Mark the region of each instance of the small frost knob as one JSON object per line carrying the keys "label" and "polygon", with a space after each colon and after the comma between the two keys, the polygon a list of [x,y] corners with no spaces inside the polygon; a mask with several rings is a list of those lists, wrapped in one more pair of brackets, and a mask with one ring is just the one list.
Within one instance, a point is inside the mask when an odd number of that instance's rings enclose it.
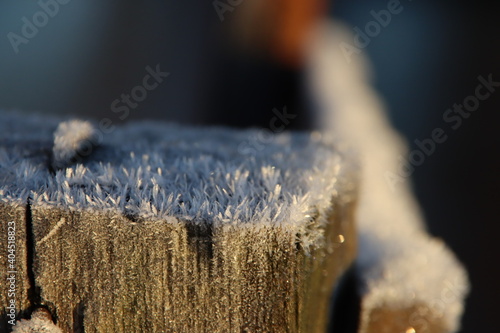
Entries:
{"label": "small frost knob", "polygon": [[31,319],[22,319],[16,323],[13,327],[12,333],[62,333],[62,330],[53,323],[51,314],[47,310],[43,308],[39,308],[34,311],[31,316]]}
{"label": "small frost knob", "polygon": [[59,124],[54,134],[53,158],[52,165],[53,169],[60,169],[68,166],[80,157],[85,157],[90,154],[95,144],[96,130],[90,122],[78,120],[71,120]]}

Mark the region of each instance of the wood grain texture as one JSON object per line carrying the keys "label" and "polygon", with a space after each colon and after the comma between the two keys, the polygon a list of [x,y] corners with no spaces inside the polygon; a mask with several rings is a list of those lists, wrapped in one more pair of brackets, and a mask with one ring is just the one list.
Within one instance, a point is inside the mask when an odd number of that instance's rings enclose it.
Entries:
{"label": "wood grain texture", "polygon": [[[34,238],[34,257],[33,266],[36,284],[42,304],[48,308],[56,319],[59,327],[66,332],[324,332],[328,321],[328,306],[334,284],[351,263],[355,255],[355,232],[352,218],[354,203],[337,207],[326,230],[326,243],[306,254],[296,241],[296,236],[279,227],[223,226],[210,229],[205,226],[179,220],[160,222],[134,222],[122,216],[84,212],[72,212],[56,207],[31,207]],[[18,309],[27,309],[29,304],[26,295],[18,305]],[[313,222],[310,232],[318,232]],[[20,285],[26,285],[29,281],[25,278]]]}
{"label": "wood grain texture", "polygon": [[[24,320],[15,332],[28,332],[34,327],[45,327],[48,332],[137,332],[291,332],[324,333],[328,322],[332,291],[341,276],[351,265],[356,255],[355,211],[357,192],[356,176],[333,147],[313,140],[306,134],[280,135],[256,156],[246,156],[238,150],[240,142],[246,142],[256,134],[251,131],[241,132],[227,129],[185,130],[170,126],[166,136],[163,125],[142,125],[118,130],[91,155],[81,159],[72,159],[61,167],[55,167],[49,144],[58,122],[32,124],[30,118],[14,118],[10,120],[16,134],[0,140],[0,216],[1,220],[0,251],[4,262],[7,242],[6,221],[16,220],[17,270],[16,320],[27,319],[33,314],[32,322]],[[1,279],[2,332],[12,329],[6,322],[6,281]],[[5,276],[8,266],[1,264],[0,275]],[[38,318],[37,314],[48,312],[48,317]],[[172,192],[175,201],[167,201]],[[25,121],[30,123],[24,127],[18,124]]]}
{"label": "wood grain texture", "polygon": [[[20,311],[25,310],[29,307],[30,303],[29,299],[30,283],[28,261],[28,247],[26,227],[26,203],[19,201],[14,201],[9,204],[0,202],[0,274],[1,278],[0,285],[1,289],[0,294],[0,301],[2,306],[0,308],[1,315],[0,326],[0,332],[6,332],[10,324],[7,322],[13,319],[12,311],[17,317]],[[14,302],[14,310],[12,310],[12,301]],[[9,248],[16,251],[8,251]],[[14,241],[12,244],[12,237]]]}

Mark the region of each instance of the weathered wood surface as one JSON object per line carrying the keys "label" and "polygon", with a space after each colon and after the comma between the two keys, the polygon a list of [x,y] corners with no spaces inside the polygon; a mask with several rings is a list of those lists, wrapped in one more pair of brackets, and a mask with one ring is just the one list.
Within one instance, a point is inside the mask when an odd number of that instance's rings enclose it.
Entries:
{"label": "weathered wood surface", "polygon": [[[46,121],[29,135],[1,141],[0,148],[3,177],[0,185],[2,230],[0,259],[5,263],[6,221],[16,220],[17,268],[16,320],[28,316],[31,310],[45,307],[63,332],[325,332],[328,321],[329,307],[333,287],[355,258],[356,239],[353,216],[356,198],[356,179],[353,164],[347,160],[335,160],[336,172],[326,157],[316,157],[313,150],[321,146],[321,155],[332,153],[332,160],[340,157],[335,149],[302,134],[276,137],[275,148],[264,150],[261,165],[266,176],[249,173],[243,182],[233,182],[242,172],[232,170],[235,160],[240,162],[256,156],[241,156],[237,143],[252,135],[218,129],[197,138],[193,129],[183,137],[163,136],[164,129],[149,125],[138,131],[132,130],[102,143],[86,158],[72,157],[76,164],[54,163],[51,142],[56,122]],[[197,183],[188,177],[201,177],[205,185],[199,191],[213,191],[213,209],[193,209],[189,194]],[[177,188],[185,193],[183,200],[168,201],[172,207],[167,215],[157,196],[169,196],[169,183],[161,183],[168,177],[178,182]],[[185,158],[216,160],[208,166],[221,169],[201,169],[207,165],[174,164]],[[208,180],[214,172],[223,174],[228,181],[223,190],[211,186]],[[286,204],[286,200],[311,186],[310,191],[327,191],[321,194],[307,193],[315,200],[295,196],[296,206]],[[118,186],[113,177],[121,170],[131,178]],[[194,148],[199,140],[211,140],[225,149],[213,148],[205,142],[201,148]],[[2,279],[2,307],[7,312],[6,283]],[[233,203],[248,202],[252,210],[234,210]],[[147,136],[147,142],[127,146],[125,140],[137,140]],[[164,150],[147,152],[151,146],[165,146]],[[164,164],[162,157],[176,155],[168,160],[174,165]],[[12,328],[3,318],[2,331]],[[199,173],[189,173],[189,168],[201,168]],[[6,265],[0,267],[1,276],[6,275]],[[87,180],[82,168],[93,174]],[[254,221],[256,211],[263,218]],[[305,207],[303,215],[295,206]],[[223,139],[210,139],[222,133]],[[252,218],[237,218],[240,213]],[[305,176],[304,183],[296,182]],[[281,204],[286,211],[280,213]]]}
{"label": "weathered wood surface", "polygon": [[13,201],[7,204],[0,202],[0,254],[1,266],[0,270],[2,278],[0,285],[1,286],[0,299],[3,311],[6,315],[0,324],[0,331],[4,332],[7,328],[7,321],[14,323],[20,309],[26,309],[30,306],[29,298],[30,284],[28,264],[28,258],[30,247],[27,246],[26,217],[26,203]]}
{"label": "weathered wood surface", "polygon": [[[300,133],[276,135],[263,144],[257,131],[181,128],[170,125],[136,124],[105,134],[85,123],[0,113],[0,274],[1,332],[84,332],[324,332],[329,318],[332,291],[356,255],[355,208],[357,201],[357,167],[351,156],[317,134]],[[361,230],[360,255],[350,280],[336,288],[340,293],[333,312],[333,333],[371,333],[414,332],[447,333],[455,331],[467,285],[464,271],[443,244],[431,238],[421,228],[409,229],[392,216],[395,212],[379,211],[374,193],[369,211],[366,200],[359,212],[366,219]],[[15,295],[10,293],[9,230],[15,223]],[[371,215],[366,212],[376,214],[375,222],[392,222],[387,225],[366,224]],[[419,267],[419,279],[414,278],[415,267]],[[397,214],[402,216],[406,213],[398,206]]]}
{"label": "weathered wood surface", "polygon": [[[36,239],[35,274],[41,297],[57,317],[63,331],[85,327],[85,332],[274,332],[324,332],[329,300],[334,283],[349,265],[354,255],[354,235],[351,218],[352,205],[338,210],[325,233],[329,243],[312,250],[308,256],[296,245],[296,235],[278,227],[250,227],[224,226],[211,229],[184,221],[134,223],[122,216],[70,213],[56,209],[32,207]],[[47,233],[62,222],[56,235],[42,242]],[[343,247],[338,239],[340,232],[349,242]]]}

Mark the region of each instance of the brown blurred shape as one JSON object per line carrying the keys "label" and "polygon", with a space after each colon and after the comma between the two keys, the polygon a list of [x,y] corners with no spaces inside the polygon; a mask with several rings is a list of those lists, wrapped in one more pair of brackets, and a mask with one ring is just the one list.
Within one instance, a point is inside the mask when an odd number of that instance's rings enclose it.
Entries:
{"label": "brown blurred shape", "polygon": [[243,2],[235,11],[232,20],[236,44],[247,52],[261,54],[274,60],[291,67],[300,67],[303,62],[305,45],[310,30],[316,21],[325,13],[328,3],[324,0],[252,0]]}

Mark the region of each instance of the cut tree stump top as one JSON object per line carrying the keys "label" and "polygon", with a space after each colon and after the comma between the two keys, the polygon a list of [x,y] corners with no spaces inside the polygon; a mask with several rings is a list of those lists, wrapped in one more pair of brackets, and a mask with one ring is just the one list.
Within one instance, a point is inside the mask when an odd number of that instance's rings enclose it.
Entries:
{"label": "cut tree stump top", "polygon": [[[15,225],[15,281],[17,289],[13,298],[2,291],[9,288],[4,279],[0,284],[4,318],[0,329],[10,329],[8,303],[14,299],[16,321],[28,317],[32,310],[45,308],[48,313],[47,325],[53,325],[50,316],[62,332],[324,332],[328,320],[329,302],[333,287],[354,258],[356,242],[353,219],[357,182],[357,167],[352,155],[316,133],[291,133],[271,134],[269,130],[235,130],[224,128],[199,128],[153,123],[137,123],[109,130],[98,124],[0,112],[0,214],[2,230],[0,248],[0,260],[7,262],[7,221]],[[4,277],[10,269],[2,264],[0,272]]]}

